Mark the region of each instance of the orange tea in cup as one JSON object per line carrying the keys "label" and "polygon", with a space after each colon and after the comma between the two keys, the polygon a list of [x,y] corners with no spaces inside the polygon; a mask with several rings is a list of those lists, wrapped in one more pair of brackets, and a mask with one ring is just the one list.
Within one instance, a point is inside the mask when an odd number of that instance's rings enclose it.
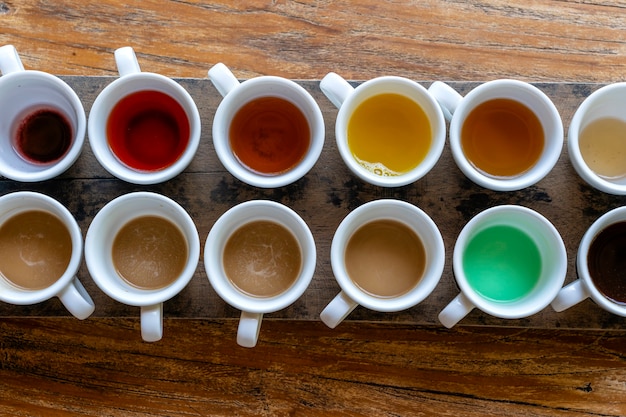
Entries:
{"label": "orange tea in cup", "polygon": [[254,99],[243,105],[234,116],[230,125],[229,138],[231,149],[241,164],[254,172],[269,175],[275,175],[288,171],[302,161],[309,148],[311,140],[311,134],[308,122],[302,111],[293,103],[283,98],[267,96]]}
{"label": "orange tea in cup", "polygon": [[499,98],[489,100],[476,106],[465,119],[461,131],[461,143],[464,154],[474,167],[485,174],[495,177],[512,177],[523,174],[537,163],[543,151],[545,138],[542,125],[537,116],[532,110],[520,102],[510,99]]}

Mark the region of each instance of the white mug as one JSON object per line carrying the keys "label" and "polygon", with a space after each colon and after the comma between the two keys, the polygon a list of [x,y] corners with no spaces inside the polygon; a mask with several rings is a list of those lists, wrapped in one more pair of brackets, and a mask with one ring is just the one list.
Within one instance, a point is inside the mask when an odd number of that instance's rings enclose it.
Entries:
{"label": "white mug", "polygon": [[[445,144],[446,132],[446,126],[442,111],[437,103],[424,87],[413,81],[405,78],[393,76],[385,76],[372,79],[365,82],[354,88],[344,79],[332,71],[321,80],[320,87],[322,91],[339,110],[336,121],[335,130],[335,135],[339,152],[346,166],[357,176],[367,182],[378,186],[389,187],[397,187],[413,183],[423,177],[435,166],[441,155]],[[397,94],[406,98],[417,104],[425,114],[430,126],[431,138],[416,137],[415,141],[429,140],[428,150],[421,161],[416,161],[416,166],[406,172],[390,173],[385,172],[389,167],[382,167],[380,161],[365,161],[373,166],[369,168],[356,159],[349,145],[348,128],[350,120],[356,109],[365,101],[381,94]],[[408,152],[404,147],[394,146],[394,137],[391,133],[387,136],[381,137],[380,141],[388,144],[394,154]]]}
{"label": "white mug", "polygon": [[[444,114],[450,122],[449,137],[452,154],[457,165],[466,176],[475,183],[483,187],[497,191],[510,191],[519,190],[535,184],[546,176],[558,161],[563,145],[563,128],[561,118],[554,104],[543,92],[533,85],[517,80],[502,79],[486,82],[475,88],[463,97],[451,87],[442,82],[436,81],[429,87],[429,91],[435,96],[444,110]],[[492,175],[476,167],[468,158],[464,151],[462,144],[462,131],[465,123],[472,111],[483,103],[497,99],[508,99],[520,103],[529,109],[538,119],[543,131],[543,148],[538,156],[538,160],[525,171],[509,176]],[[490,156],[490,160],[498,157]]]}
{"label": "white mug", "polygon": [[[316,247],[311,231],[303,219],[293,210],[279,203],[265,200],[251,200],[233,207],[223,214],[212,227],[207,237],[204,252],[204,263],[209,281],[216,292],[225,302],[241,311],[237,335],[237,344],[246,347],[254,347],[257,343],[263,315],[283,309],[295,302],[306,290],[314,274],[316,263]],[[242,227],[257,221],[268,221],[284,227],[292,234],[300,249],[301,261],[299,272],[290,286],[278,294],[267,296],[257,296],[242,291],[230,280],[223,264],[225,248],[232,235]]]}
{"label": "white mug", "polygon": [[[626,304],[611,299],[602,292],[594,281],[589,265],[589,258],[590,248],[598,236],[608,227],[617,223],[626,222],[626,207],[619,207],[606,213],[599,218],[588,228],[579,245],[576,263],[577,267],[578,279],[570,283],[563,288],[551,304],[555,311],[561,312],[579,303],[588,298],[590,298],[599,306],[605,310],[622,317],[626,317]],[[622,270],[619,270],[619,280],[622,280]],[[617,258],[623,257],[618,254]]]}
{"label": "white mug", "polygon": [[[76,221],[68,209],[56,200],[43,194],[26,191],[21,191],[3,195],[0,199],[0,230],[8,220],[21,213],[32,211],[43,211],[51,214],[62,222],[69,233],[71,244],[71,255],[67,266],[63,274],[52,284],[42,289],[31,289],[19,287],[12,283],[0,272],[0,300],[7,303],[18,305],[29,305],[38,303],[57,296],[71,314],[81,320],[89,317],[95,311],[95,305],[76,275],[82,262],[83,250],[83,242],[82,233]],[[42,257],[31,260],[41,262]],[[0,265],[1,272],[4,266]]]}
{"label": "white mug", "polygon": [[[135,192],[123,195],[109,202],[97,213],[89,227],[85,243],[85,259],[91,277],[99,288],[110,297],[126,305],[137,306],[141,308],[141,332],[143,340],[151,342],[161,340],[163,333],[163,303],[181,292],[192,278],[196,270],[199,259],[200,247],[198,232],[193,221],[184,208],[169,198],[159,194],[148,192]],[[113,256],[113,245],[121,229],[130,222],[145,216],[154,216],[167,220],[175,225],[183,235],[187,248],[187,254],[183,269],[172,282],[161,288],[140,288],[127,282],[117,271]]]}
{"label": "white mug", "polygon": [[[335,278],[341,289],[339,293],[323,310],[320,315],[322,321],[332,329],[342,322],[359,304],[374,311],[385,312],[394,312],[404,310],[416,305],[425,299],[434,289],[440,280],[445,262],[445,249],[442,235],[433,220],[419,208],[407,202],[388,199],[382,199],[366,203],[349,213],[340,224],[335,232],[331,247],[331,264]],[[425,251],[422,278],[417,277],[415,286],[402,294],[382,297],[367,292],[354,282],[346,268],[345,253],[351,237],[364,225],[379,220],[394,220],[405,226],[419,238]],[[381,268],[388,268],[392,266],[381,263]],[[380,279],[390,279],[394,277],[384,277]]]}
{"label": "white mug", "polygon": [[[200,143],[201,123],[197,107],[192,97],[181,85],[169,78],[159,74],[141,71],[135,53],[131,47],[124,47],[115,50],[115,59],[120,77],[104,88],[97,96],[90,111],[88,123],[89,142],[95,157],[108,172],[118,178],[130,183],[146,185],[165,182],[179,174],[189,165],[194,157]],[[138,156],[136,159],[150,158],[155,164],[138,163],[129,157],[122,157],[113,151],[109,131],[111,125],[118,117],[111,116],[114,111],[120,118],[124,117],[129,131],[131,126],[137,126],[152,113],[159,112],[160,116],[150,116],[150,122],[168,123],[152,127],[153,131],[143,135],[146,139],[126,137],[120,145],[120,154],[128,149],[132,149],[131,157]],[[147,98],[141,105],[130,105],[121,111],[117,106],[126,101],[133,95],[151,92],[161,93],[170,98],[168,99],[161,95],[158,102]],[[142,142],[151,136],[163,138],[163,150],[154,145],[148,146]],[[166,139],[163,132],[170,132],[177,137],[178,146],[169,150],[173,143],[164,143],[172,138]],[[138,143],[137,148],[132,147],[134,140]],[[167,155],[176,155],[171,160]]]}
{"label": "white mug", "polygon": [[[565,246],[559,232],[545,217],[535,211],[525,207],[512,205],[504,205],[490,208],[478,214],[467,223],[458,236],[453,252],[453,272],[461,292],[439,313],[439,321],[448,328],[453,327],[475,308],[493,316],[506,319],[516,319],[530,316],[544,309],[556,296],[563,284],[567,270],[567,256]],[[514,293],[504,294],[505,289],[512,288],[512,275],[521,265],[536,265],[527,273],[535,275],[532,279],[537,281],[523,289],[526,284],[522,282],[526,277],[514,278],[521,283]],[[473,273],[466,271],[466,258],[477,254],[486,257],[479,262],[472,262]],[[508,235],[506,240],[500,235],[480,235],[496,228],[507,228],[497,232]],[[485,277],[480,281],[479,273],[495,271],[502,275]],[[527,260],[520,255],[523,251],[533,256]],[[493,283],[492,289],[486,289],[488,283]],[[470,276],[478,281],[470,283]],[[484,238],[481,244],[475,243]],[[516,242],[524,242],[523,246]],[[512,259],[519,260],[515,264]]]}
{"label": "white mug", "polygon": [[[48,73],[32,70],[25,70],[14,45],[6,45],[0,48],[0,91],[0,150],[0,174],[10,179],[23,182],[36,182],[53,178],[66,171],[80,156],[85,138],[86,120],[84,108],[78,96],[70,86],[59,78]],[[40,142],[41,137],[47,138],[45,143]],[[31,129],[34,133],[31,138],[28,134]]]}
{"label": "white mug", "polygon": [[[604,173],[594,171],[586,160],[581,149],[581,134],[591,123],[603,119],[614,119],[622,122],[621,131],[612,133],[619,136],[621,142],[626,130],[626,119],[623,110],[626,105],[626,82],[621,82],[607,85],[595,91],[585,99],[576,111],[570,123],[568,133],[568,151],[571,162],[580,177],[593,187],[604,192],[616,195],[626,195],[626,177],[623,172],[614,176],[607,172],[608,175],[601,175]],[[601,159],[595,163],[606,163],[605,159],[614,157],[621,168],[625,167],[623,151],[606,147],[610,155],[602,155],[594,157]],[[601,139],[596,136],[594,140]],[[593,158],[590,154],[587,158]]]}
{"label": "white mug", "polygon": [[[222,63],[217,63],[208,72],[209,78],[223,98],[216,111],[214,118],[212,131],[214,148],[219,159],[225,168],[234,176],[245,183],[262,188],[273,188],[285,186],[298,180],[308,173],[316,163],[322,151],[325,139],[325,127],[323,118],[320,108],[313,98],[303,87],[292,81],[281,77],[271,76],[262,76],[250,79],[240,83],[228,68]],[[309,144],[302,157],[290,167],[280,172],[265,173],[256,171],[245,165],[232,149],[230,138],[233,120],[238,112],[246,105],[263,98],[280,98],[296,106],[302,114],[308,125],[309,135]],[[281,114],[277,113],[278,117],[288,117]],[[281,141],[290,139],[285,137]]]}

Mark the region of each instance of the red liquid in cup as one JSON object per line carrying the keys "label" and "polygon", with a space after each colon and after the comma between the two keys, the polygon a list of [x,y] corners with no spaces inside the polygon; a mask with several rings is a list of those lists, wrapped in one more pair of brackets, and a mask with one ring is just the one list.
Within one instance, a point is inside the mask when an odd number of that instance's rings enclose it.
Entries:
{"label": "red liquid in cup", "polygon": [[143,171],[156,171],[164,169],[175,163],[184,152],[189,141],[190,126],[186,113],[180,104],[167,94],[157,91],[146,90],[133,93],[125,97],[117,103],[111,112],[107,124],[107,137],[110,148],[120,161],[132,169]]}

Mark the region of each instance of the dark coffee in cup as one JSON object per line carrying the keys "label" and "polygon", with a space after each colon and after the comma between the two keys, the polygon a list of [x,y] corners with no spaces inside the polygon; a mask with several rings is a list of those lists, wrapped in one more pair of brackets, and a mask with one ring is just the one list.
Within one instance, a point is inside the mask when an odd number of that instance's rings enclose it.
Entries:
{"label": "dark coffee in cup", "polygon": [[590,276],[597,289],[606,297],[619,305],[626,306],[626,280],[624,277],[624,271],[626,271],[626,221],[621,221],[610,225],[605,228],[595,237],[590,246],[587,256],[587,262]]}

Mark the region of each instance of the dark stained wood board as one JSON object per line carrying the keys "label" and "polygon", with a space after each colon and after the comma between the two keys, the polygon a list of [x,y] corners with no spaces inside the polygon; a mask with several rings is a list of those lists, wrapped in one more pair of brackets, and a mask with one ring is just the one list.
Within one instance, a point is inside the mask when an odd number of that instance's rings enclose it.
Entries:
{"label": "dark stained wood board", "polygon": [[[592,189],[579,178],[570,163],[565,145],[560,160],[550,174],[536,185],[517,192],[493,192],[478,186],[466,179],[454,163],[447,145],[439,162],[427,176],[411,185],[390,189],[369,185],[352,175],[342,162],[335,144],[334,127],[337,111],[320,91],[318,81],[297,81],[312,94],[322,110],[326,125],[326,143],[319,161],[308,175],[292,185],[275,189],[260,189],[243,184],[224,169],[215,154],[211,139],[212,120],[221,98],[208,79],[177,79],[190,92],[200,111],[202,122],[201,146],[191,165],[179,176],[163,184],[148,186],[133,185],[111,177],[97,162],[87,142],[77,163],[58,179],[29,185],[0,179],[0,194],[21,190],[39,191],[58,199],[75,215],[85,234],[94,215],[112,198],[134,191],[153,191],[170,197],[186,208],[196,223],[202,246],[212,225],[219,216],[238,203],[254,199],[267,199],[280,202],[292,208],[304,218],[313,232],[318,251],[316,272],[310,286],[301,299],[288,308],[265,316],[276,319],[319,320],[319,313],[339,290],[331,270],[329,253],[333,232],[346,214],[365,202],[382,198],[395,198],[413,203],[430,215],[441,230],[446,248],[446,265],[440,283],[431,295],[419,305],[399,313],[378,313],[359,307],[349,316],[348,320],[427,325],[439,325],[437,314],[458,292],[452,273],[451,260],[455,239],[465,223],[482,210],[501,204],[518,204],[535,209],[553,222],[563,237],[568,252],[568,272],[566,283],[575,279],[575,255],[581,237],[594,220],[607,211],[626,203],[626,197],[616,197]],[[473,325],[556,328],[618,329],[626,326],[626,319],[604,312],[589,299],[565,312],[556,313],[549,307],[527,319],[511,320],[497,319],[475,310],[462,321],[461,325]],[[212,289],[207,279],[201,255],[195,276],[185,290],[164,305],[165,316],[172,318],[236,318],[240,313],[224,303]],[[536,85],[553,100],[562,117],[565,131],[578,105],[602,84],[542,83]],[[137,317],[139,308],[125,306],[109,298],[95,286],[83,262],[78,276],[96,303],[95,317]],[[16,306],[0,303],[0,317],[21,316],[65,316],[69,315],[57,299],[31,306]],[[75,89],[83,102],[87,115],[97,94],[115,78],[64,76],[65,80]],[[463,95],[480,83],[449,82]],[[422,82],[427,88],[431,82]]]}

